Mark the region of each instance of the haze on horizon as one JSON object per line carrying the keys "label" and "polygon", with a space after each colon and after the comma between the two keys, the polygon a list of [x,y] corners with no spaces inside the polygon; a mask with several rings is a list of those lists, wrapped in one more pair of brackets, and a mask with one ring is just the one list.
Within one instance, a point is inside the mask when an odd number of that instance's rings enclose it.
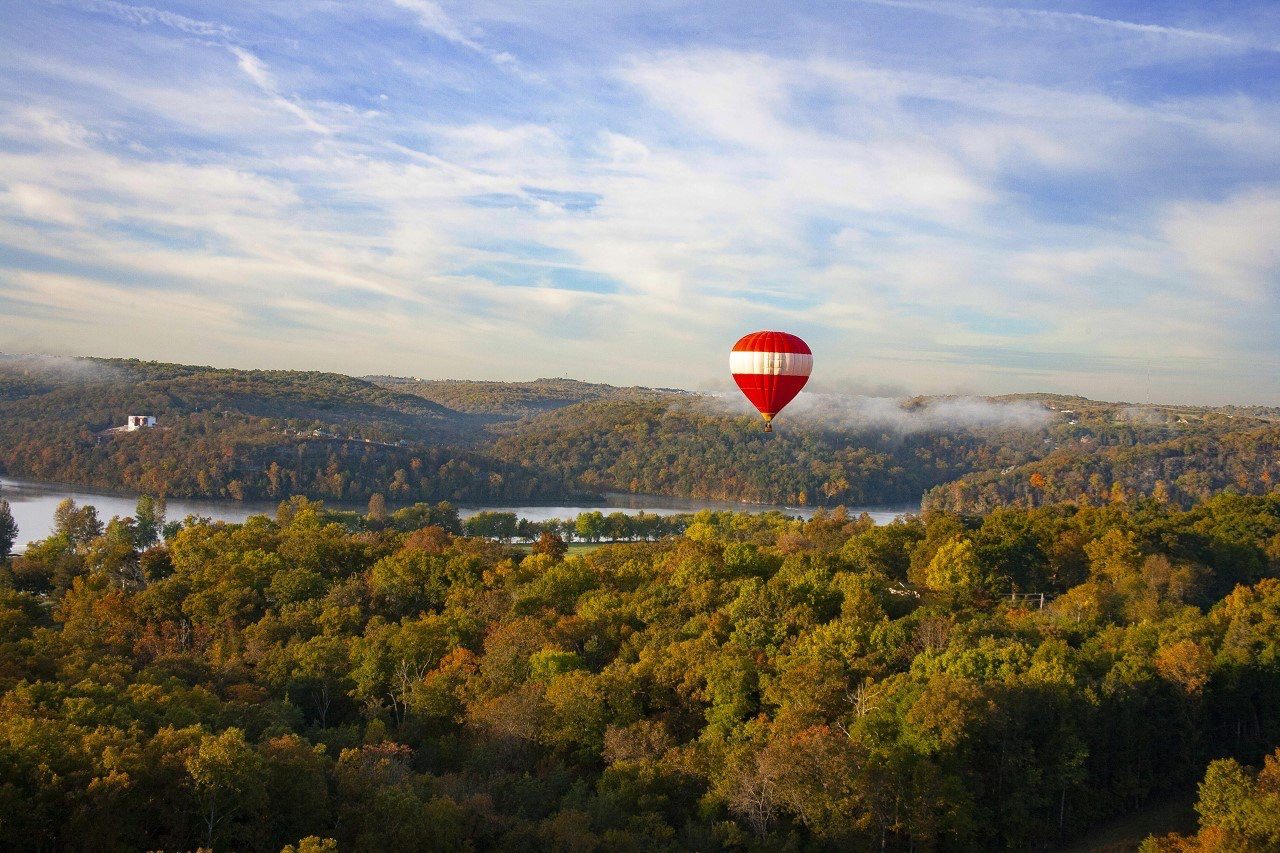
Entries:
{"label": "haze on horizon", "polygon": [[135,357],[171,361],[450,378],[513,379],[563,375],[591,381],[690,388],[728,387],[726,350],[742,332],[781,327],[805,337],[819,355],[813,387],[944,393],[1058,392],[1129,401],[1280,403],[1280,7],[1273,3],[1039,2],[1033,5],[906,0],[743,4],[443,2],[400,0],[131,4],[114,0],[17,0],[0,10],[0,351]]}

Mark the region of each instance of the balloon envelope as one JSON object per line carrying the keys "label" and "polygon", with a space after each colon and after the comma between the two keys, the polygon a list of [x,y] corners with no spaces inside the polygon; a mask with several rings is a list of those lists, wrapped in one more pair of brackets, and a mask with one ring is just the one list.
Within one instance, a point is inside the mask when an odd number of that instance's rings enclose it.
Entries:
{"label": "balloon envelope", "polygon": [[781,331],[761,331],[745,335],[733,347],[730,358],[731,373],[742,392],[761,413],[766,420],[766,430],[770,430],[769,421],[797,395],[807,382],[812,369],[813,357],[809,346],[797,336]]}

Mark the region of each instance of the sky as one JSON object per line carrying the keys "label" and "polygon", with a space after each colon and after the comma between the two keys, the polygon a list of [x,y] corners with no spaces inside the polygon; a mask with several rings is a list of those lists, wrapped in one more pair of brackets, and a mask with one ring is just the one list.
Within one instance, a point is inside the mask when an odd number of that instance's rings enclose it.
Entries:
{"label": "sky", "polygon": [[726,353],[741,334],[780,328],[804,337],[816,352],[812,388],[829,393],[992,393],[1047,391],[1129,401],[1280,404],[1280,4],[1272,0],[976,3],[929,0],[740,3],[375,0],[128,3],[117,0],[10,0],[0,4],[0,352],[117,356],[230,366],[504,380],[550,377],[707,390],[729,387]]}

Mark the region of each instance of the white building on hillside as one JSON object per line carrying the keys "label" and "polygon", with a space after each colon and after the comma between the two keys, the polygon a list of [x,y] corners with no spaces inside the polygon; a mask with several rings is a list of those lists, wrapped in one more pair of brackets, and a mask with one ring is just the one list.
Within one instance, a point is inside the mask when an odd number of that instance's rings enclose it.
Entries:
{"label": "white building on hillside", "polygon": [[156,426],[156,418],[152,416],[140,415],[129,415],[125,427],[125,431],[133,431],[145,428]]}

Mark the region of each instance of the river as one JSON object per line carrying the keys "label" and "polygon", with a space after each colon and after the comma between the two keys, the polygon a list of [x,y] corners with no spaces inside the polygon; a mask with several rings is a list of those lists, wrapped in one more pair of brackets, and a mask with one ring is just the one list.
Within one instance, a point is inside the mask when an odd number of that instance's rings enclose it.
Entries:
{"label": "river", "polygon": [[[96,491],[77,486],[27,481],[0,477],[0,498],[8,501],[19,529],[16,551],[22,551],[29,542],[47,537],[52,532],[54,511],[59,502],[68,497],[80,504],[92,504],[104,522],[114,516],[132,516],[136,503],[137,495]],[[589,511],[667,514],[688,513],[706,509],[757,512],[776,510],[795,516],[810,517],[816,510],[812,508],[697,500],[653,495],[609,494],[603,503],[575,505],[460,506],[460,514],[464,519],[483,510],[511,512],[533,521],[574,518],[581,513]],[[167,501],[167,517],[173,521],[192,515],[238,523],[254,515],[275,515],[276,502],[187,499],[172,498]],[[866,512],[878,523],[886,523],[905,514],[918,512],[919,506],[849,507],[851,516]]]}

